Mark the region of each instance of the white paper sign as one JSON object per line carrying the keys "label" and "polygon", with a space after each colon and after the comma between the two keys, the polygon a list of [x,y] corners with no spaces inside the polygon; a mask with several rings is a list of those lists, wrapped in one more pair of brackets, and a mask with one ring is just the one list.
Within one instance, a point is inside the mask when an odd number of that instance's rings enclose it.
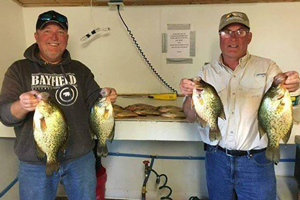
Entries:
{"label": "white paper sign", "polygon": [[188,30],[178,30],[176,31],[169,31],[168,34],[168,47],[167,58],[189,58],[190,52],[190,31]]}

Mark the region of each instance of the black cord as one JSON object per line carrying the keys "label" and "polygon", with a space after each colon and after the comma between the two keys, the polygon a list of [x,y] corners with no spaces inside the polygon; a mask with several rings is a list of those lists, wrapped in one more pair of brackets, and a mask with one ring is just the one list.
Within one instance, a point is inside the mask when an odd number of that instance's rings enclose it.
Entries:
{"label": "black cord", "polygon": [[139,51],[145,61],[148,65],[149,67],[152,71],[163,84],[164,85],[169,89],[174,92],[178,95],[178,91],[176,90],[167,83],[158,73],[147,58],[144,54],[142,50],[134,36],[131,31],[126,24],[122,17],[120,13],[119,5],[117,5],[118,12],[119,16],[123,23],[126,28],[126,29],[128,33],[132,39],[135,45]]}
{"label": "black cord", "polygon": [[167,185],[168,179],[166,175],[165,174],[161,174],[159,175],[156,171],[152,169],[153,167],[155,157],[153,156],[152,155],[150,166],[148,166],[148,163],[150,162],[145,163],[147,161],[144,161],[145,166],[146,168],[146,175],[143,184],[143,189],[144,191],[142,193],[142,200],[145,200],[146,198],[146,185],[152,171],[156,176],[156,184],[158,185],[160,182],[162,176],[163,178],[164,176],[165,180],[164,184],[157,189],[161,190],[163,189],[167,189],[169,190],[169,194],[165,196],[160,198],[162,200],[174,200],[170,197],[172,193],[172,189],[168,186]]}
{"label": "black cord", "polygon": [[172,189],[168,186],[167,185],[168,179],[166,175],[164,174],[157,175],[159,174],[154,170],[151,167],[151,171],[155,173],[156,177],[156,184],[159,184],[161,179],[159,178],[164,177],[165,179],[165,181],[163,185],[159,187],[159,190],[166,189],[170,190],[169,191],[169,194],[167,196],[159,198],[162,200],[166,199],[168,200],[172,200],[172,198],[170,198],[170,197],[172,193]]}

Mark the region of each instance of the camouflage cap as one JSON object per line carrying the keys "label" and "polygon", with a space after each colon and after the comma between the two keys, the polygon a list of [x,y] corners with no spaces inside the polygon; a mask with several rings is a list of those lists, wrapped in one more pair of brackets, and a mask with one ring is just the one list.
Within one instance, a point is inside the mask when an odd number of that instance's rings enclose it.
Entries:
{"label": "camouflage cap", "polygon": [[242,12],[231,12],[222,16],[220,22],[219,27],[219,31],[223,29],[225,27],[230,24],[237,23],[243,24],[244,25],[249,28],[250,28],[250,23],[248,18],[246,14]]}

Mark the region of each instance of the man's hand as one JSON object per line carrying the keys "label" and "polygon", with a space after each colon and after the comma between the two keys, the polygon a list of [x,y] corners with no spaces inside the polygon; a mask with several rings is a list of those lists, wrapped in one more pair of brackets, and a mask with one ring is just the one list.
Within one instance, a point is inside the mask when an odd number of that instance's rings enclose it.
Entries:
{"label": "man's hand", "polygon": [[194,109],[191,105],[192,101],[192,96],[193,90],[195,83],[189,79],[185,78],[183,78],[180,83],[180,87],[182,94],[184,94],[186,96],[185,100],[183,104],[183,108],[186,118],[189,122],[193,122],[196,121],[196,113]]}
{"label": "man's hand", "polygon": [[104,89],[107,96],[106,95],[107,100],[111,102],[111,103],[115,103],[117,98],[117,93],[115,89],[113,88],[102,88]]}
{"label": "man's hand", "polygon": [[15,101],[12,105],[11,107],[11,111],[12,115],[19,119],[20,119],[24,118],[27,114],[29,112],[34,111],[36,107],[40,100],[35,97],[40,93],[37,91],[30,91],[28,92],[23,93],[19,96],[19,100]]}
{"label": "man's hand", "polygon": [[20,99],[19,101],[21,105],[22,108],[27,111],[34,111],[36,107],[40,100],[37,97],[37,95],[40,93],[37,91],[31,91],[24,93],[20,95],[19,99]]}
{"label": "man's hand", "polygon": [[286,89],[290,92],[293,92],[297,90],[298,88],[299,90],[299,85],[300,81],[298,72],[294,71],[290,71],[283,73],[286,74],[288,76],[287,80],[286,80],[284,85]]}
{"label": "man's hand", "polygon": [[184,94],[186,96],[192,95],[194,86],[195,85],[193,81],[189,80],[190,79],[183,78],[182,80],[181,78],[180,87],[182,94]]}

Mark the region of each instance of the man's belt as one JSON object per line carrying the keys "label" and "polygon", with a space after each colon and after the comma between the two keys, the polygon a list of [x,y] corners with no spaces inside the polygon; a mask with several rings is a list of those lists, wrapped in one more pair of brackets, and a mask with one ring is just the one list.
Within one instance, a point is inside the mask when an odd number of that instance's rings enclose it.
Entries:
{"label": "man's belt", "polygon": [[232,156],[239,156],[252,155],[258,153],[263,152],[267,149],[266,148],[257,150],[250,150],[246,151],[242,150],[233,150],[225,149],[219,146],[217,148],[222,151],[226,153],[227,155]]}
{"label": "man's belt", "polygon": [[[225,152],[227,155],[232,156],[240,156],[251,155],[262,152],[266,151],[266,148],[255,150],[247,150],[249,151],[241,150],[233,150],[225,149],[218,145],[219,146],[213,146],[206,144],[205,143],[205,147],[206,145],[208,146],[215,147],[219,150]],[[205,149],[207,148],[206,146]]]}

